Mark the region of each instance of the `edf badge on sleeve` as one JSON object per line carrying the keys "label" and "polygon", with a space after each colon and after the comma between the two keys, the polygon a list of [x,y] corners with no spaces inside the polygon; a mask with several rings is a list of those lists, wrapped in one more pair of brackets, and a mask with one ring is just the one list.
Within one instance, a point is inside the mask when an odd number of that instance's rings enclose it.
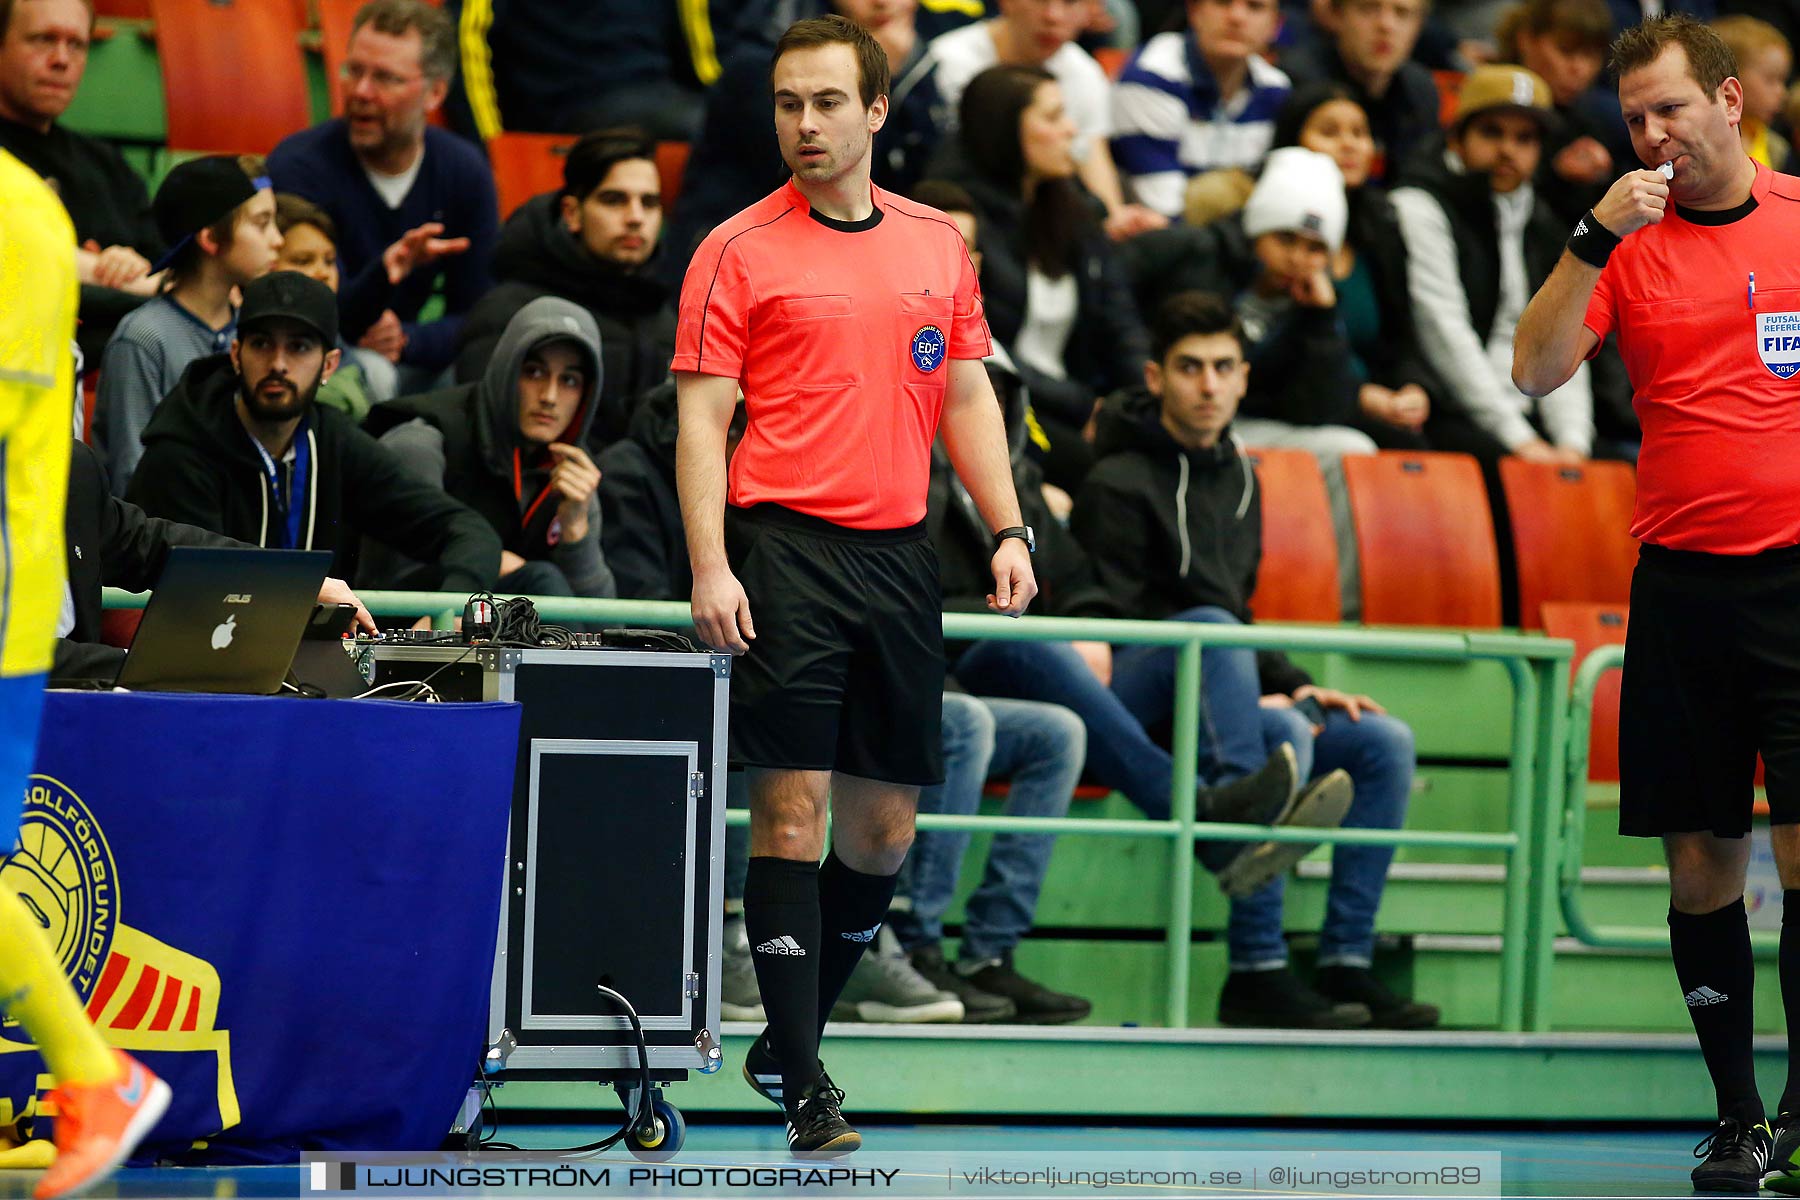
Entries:
{"label": "edf badge on sleeve", "polygon": [[1756,313],[1756,339],[1759,358],[1768,370],[1778,378],[1786,380],[1800,373],[1800,313],[1792,312]]}

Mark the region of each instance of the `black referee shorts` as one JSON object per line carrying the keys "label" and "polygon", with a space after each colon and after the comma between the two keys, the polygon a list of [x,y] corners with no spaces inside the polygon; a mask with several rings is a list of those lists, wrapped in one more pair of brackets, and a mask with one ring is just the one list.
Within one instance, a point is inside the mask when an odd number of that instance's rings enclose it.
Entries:
{"label": "black referee shorts", "polygon": [[1740,837],[1750,830],[1756,755],[1762,753],[1771,823],[1800,822],[1800,545],[1749,556],[1714,555],[1645,545],[1633,576],[1620,712],[1620,833],[1633,837],[1708,830],[1721,837]]}
{"label": "black referee shorts", "polygon": [[832,770],[889,783],[924,786],[942,782],[941,708],[944,673],[939,567],[923,523],[899,530],[853,530],[772,504],[726,509],[725,538],[729,563],[747,593],[756,637],[732,668],[730,741],[733,764],[769,768]]}

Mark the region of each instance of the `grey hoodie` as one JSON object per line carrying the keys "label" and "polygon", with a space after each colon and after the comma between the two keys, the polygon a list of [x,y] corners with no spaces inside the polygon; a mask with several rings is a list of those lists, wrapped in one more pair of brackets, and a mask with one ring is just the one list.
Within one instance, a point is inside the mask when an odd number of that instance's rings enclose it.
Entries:
{"label": "grey hoodie", "polygon": [[528,353],[548,341],[569,341],[579,346],[586,361],[586,387],[581,407],[558,441],[582,447],[597,410],[603,369],[599,333],[592,316],[582,307],[556,297],[541,297],[525,305],[510,319],[480,380],[413,397],[403,397],[372,409],[364,425],[418,477],[432,481],[481,514],[500,533],[504,548],[530,561],[549,561],[559,568],[575,596],[611,597],[617,588],[601,552],[601,512],[597,495],[588,498],[588,534],[577,542],[561,538],[555,495],[546,495],[551,465],[547,454],[519,431],[517,381]]}

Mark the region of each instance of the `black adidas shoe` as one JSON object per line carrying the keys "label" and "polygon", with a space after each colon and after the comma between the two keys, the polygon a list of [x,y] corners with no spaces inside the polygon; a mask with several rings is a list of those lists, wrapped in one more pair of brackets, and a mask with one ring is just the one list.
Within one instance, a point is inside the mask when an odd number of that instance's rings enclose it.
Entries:
{"label": "black adidas shoe", "polygon": [[1236,970],[1228,972],[1219,1000],[1218,1021],[1225,1026],[1324,1030],[1364,1028],[1371,1023],[1371,1013],[1365,1004],[1333,1001],[1315,991],[1286,966],[1263,970]]}
{"label": "black adidas shoe", "polygon": [[1770,1124],[1773,1136],[1769,1160],[1764,1173],[1763,1186],[1769,1190],[1790,1195],[1800,1195],[1800,1113],[1783,1113]]}
{"label": "black adidas shoe", "polygon": [[1435,1027],[1440,1019],[1440,1008],[1395,993],[1384,985],[1369,968],[1343,965],[1320,967],[1315,976],[1315,988],[1322,995],[1335,1002],[1361,1003],[1369,1008],[1374,1028],[1413,1030]]}
{"label": "black adidas shoe", "polygon": [[997,1023],[1013,1020],[1018,1012],[1013,1000],[985,990],[968,978],[963,976],[945,960],[939,944],[933,943],[911,951],[909,957],[912,967],[933,986],[957,995],[964,1007],[963,1023]]}
{"label": "black adidas shoe", "polygon": [[1766,1121],[1747,1128],[1739,1119],[1729,1118],[1720,1121],[1716,1129],[1695,1147],[1694,1156],[1705,1160],[1691,1172],[1694,1191],[1704,1193],[1718,1192],[1754,1194],[1761,1188],[1773,1145],[1773,1133]]}
{"label": "black adidas shoe", "polygon": [[966,977],[967,981],[983,991],[1003,998],[1016,1009],[1016,1019],[1022,1024],[1061,1024],[1080,1020],[1091,1014],[1092,1006],[1090,1000],[1074,995],[1057,992],[1018,973],[1013,964],[1013,951],[1007,950],[998,962],[990,962]]}
{"label": "black adidas shoe", "polygon": [[[784,1081],[780,1063],[773,1051],[769,1041],[769,1032],[766,1027],[747,1051],[743,1065],[743,1076],[750,1087],[784,1113],[788,1111],[783,1101]],[[834,1087],[820,1060],[818,1067],[818,1082],[821,1087],[830,1088]]]}
{"label": "black adidas shoe", "polygon": [[843,1118],[840,1109],[845,1094],[831,1085],[821,1072],[820,1077],[788,1116],[787,1137],[790,1152],[830,1158],[852,1152],[862,1145],[861,1135]]}

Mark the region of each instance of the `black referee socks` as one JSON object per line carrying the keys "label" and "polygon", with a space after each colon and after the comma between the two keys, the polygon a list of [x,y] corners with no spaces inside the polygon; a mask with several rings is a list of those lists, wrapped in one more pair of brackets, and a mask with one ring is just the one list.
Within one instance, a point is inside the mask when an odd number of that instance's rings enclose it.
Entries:
{"label": "black referee socks", "polygon": [[1717,910],[1699,915],[1681,913],[1671,907],[1668,917],[1675,970],[1715,1089],[1720,1119],[1737,1118],[1747,1127],[1764,1121],[1764,1113],[1755,1082],[1753,1060],[1753,958],[1743,897]]}
{"label": "black referee socks", "polygon": [[819,974],[818,1022],[821,1030],[861,956],[872,947],[896,890],[897,875],[878,876],[862,873],[848,867],[831,850],[817,874],[822,934]]}
{"label": "black referee socks", "polygon": [[1783,916],[1778,955],[1778,968],[1788,1039],[1788,1076],[1778,1113],[1785,1114],[1800,1111],[1800,890],[1783,890]]}
{"label": "black referee socks", "polygon": [[799,1098],[816,1076],[820,1027],[819,993],[821,937],[819,867],[813,863],[766,856],[749,857],[744,892],[745,925],[759,989],[767,1017],[772,1047],[783,1069],[784,1098]]}

